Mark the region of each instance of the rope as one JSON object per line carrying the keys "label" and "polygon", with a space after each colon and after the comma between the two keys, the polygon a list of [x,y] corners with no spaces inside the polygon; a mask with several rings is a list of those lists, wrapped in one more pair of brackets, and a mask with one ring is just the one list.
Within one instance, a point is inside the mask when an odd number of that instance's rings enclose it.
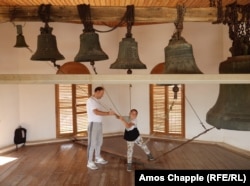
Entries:
{"label": "rope", "polygon": [[131,109],[131,92],[132,84],[129,84],[129,99],[130,111]]}
{"label": "rope", "polygon": [[206,128],[198,115],[194,108],[190,102],[185,95],[185,98],[189,104],[191,108],[195,114],[198,119],[199,119],[200,123],[205,130],[206,130]]}
{"label": "rope", "polygon": [[114,103],[113,102],[110,96],[109,95],[108,91],[105,89],[104,90],[110,101],[112,105],[115,109],[116,113],[117,112],[120,116],[121,114]]}
{"label": "rope", "polygon": [[100,101],[99,101],[93,96],[91,96],[91,98],[105,109],[108,111],[111,110],[108,106]]}
{"label": "rope", "polygon": [[212,127],[208,129],[207,129],[199,134],[190,139],[183,143],[179,145],[168,151],[164,153],[163,153],[155,158],[155,160],[156,160],[165,155],[175,150],[188,143],[192,141],[202,135],[215,128],[216,127]]}

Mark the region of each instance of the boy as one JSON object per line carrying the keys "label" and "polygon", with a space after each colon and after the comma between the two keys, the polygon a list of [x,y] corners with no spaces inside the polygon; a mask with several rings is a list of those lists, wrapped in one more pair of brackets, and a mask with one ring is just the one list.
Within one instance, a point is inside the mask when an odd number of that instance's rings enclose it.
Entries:
{"label": "boy", "polygon": [[124,117],[120,116],[118,117],[123,123],[125,125],[124,138],[127,142],[127,171],[132,171],[132,160],[133,150],[134,144],[137,144],[145,153],[150,161],[154,160],[154,159],[146,144],[143,143],[143,140],[139,133],[139,132],[137,128],[137,119],[138,111],[135,109],[131,109],[129,115],[129,121],[126,121]]}

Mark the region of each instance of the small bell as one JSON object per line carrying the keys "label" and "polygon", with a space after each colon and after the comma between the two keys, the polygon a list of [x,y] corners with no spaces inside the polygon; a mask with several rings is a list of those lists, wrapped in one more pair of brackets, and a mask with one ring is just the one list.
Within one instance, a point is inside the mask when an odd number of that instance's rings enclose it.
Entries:
{"label": "small bell", "polygon": [[61,60],[65,59],[63,55],[59,53],[57,46],[56,39],[56,38],[52,33],[53,28],[51,27],[46,23],[44,28],[41,27],[40,30],[41,33],[40,34],[38,37],[37,47],[37,51],[32,55],[31,60],[44,61],[52,61]]}
{"label": "small bell", "polygon": [[78,54],[75,56],[74,61],[77,62],[87,62],[104,60],[108,59],[108,55],[102,50],[100,45],[99,38],[98,34],[93,31],[94,32],[83,32],[80,36],[80,48]]}
{"label": "small bell", "polygon": [[173,38],[169,41],[169,45],[165,48],[165,66],[164,73],[167,74],[202,74],[202,73],[197,66],[194,59],[192,45],[186,42],[184,38],[182,36],[178,39],[176,39],[172,37]]}
{"label": "small bell", "polygon": [[16,45],[15,43],[14,47],[21,48],[26,47],[26,48],[30,47],[26,44],[25,39],[22,33],[22,25],[16,25],[17,33],[18,35],[16,37]]}
{"label": "small bell", "polygon": [[78,4],[77,7],[79,16],[84,26],[84,28],[83,32],[80,36],[80,48],[77,54],[74,59],[75,62],[90,62],[90,63],[96,75],[97,73],[95,66],[95,61],[99,61],[108,59],[108,56],[101,48],[99,40],[99,35],[95,33],[95,29],[93,28],[93,24],[91,20],[91,16],[90,5],[82,4]]}
{"label": "small bell", "polygon": [[146,69],[146,65],[141,62],[139,58],[138,51],[137,43],[134,38],[123,38],[121,42],[119,44],[119,50],[118,57],[114,63],[110,65],[110,68],[113,69]]}
{"label": "small bell", "polygon": [[127,72],[127,74],[132,74],[132,70],[130,69],[146,69],[146,65],[141,62],[139,58],[138,51],[138,47],[137,43],[133,37],[131,32],[133,23],[134,23],[134,5],[129,5],[128,4],[127,9],[125,16],[126,16],[127,30],[126,37],[122,39],[122,40],[119,44],[119,48],[118,57],[116,61],[112,64],[110,66],[111,69],[128,69]]}
{"label": "small bell", "polygon": [[181,35],[181,33],[183,29],[183,23],[185,11],[186,11],[184,6],[178,5],[177,8],[177,19],[175,23],[176,30],[175,31],[171,38],[167,47],[165,47],[165,66],[164,73],[167,74],[202,74],[202,73],[197,66],[194,59],[192,45],[186,42],[186,41]]}

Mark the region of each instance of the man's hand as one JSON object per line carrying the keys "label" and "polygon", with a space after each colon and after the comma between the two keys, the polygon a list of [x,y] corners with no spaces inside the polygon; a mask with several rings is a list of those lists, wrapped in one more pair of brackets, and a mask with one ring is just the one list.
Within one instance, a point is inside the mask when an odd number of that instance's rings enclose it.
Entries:
{"label": "man's hand", "polygon": [[116,115],[116,114],[113,110],[109,110],[109,115]]}

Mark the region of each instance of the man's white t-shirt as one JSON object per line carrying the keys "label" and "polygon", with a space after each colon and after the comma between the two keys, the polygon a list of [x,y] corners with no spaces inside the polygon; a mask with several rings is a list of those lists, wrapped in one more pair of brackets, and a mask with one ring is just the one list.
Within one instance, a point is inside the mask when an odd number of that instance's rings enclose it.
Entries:
{"label": "man's white t-shirt", "polygon": [[97,115],[92,111],[95,109],[101,110],[102,108],[102,106],[97,99],[91,96],[87,101],[87,110],[88,118],[88,122],[102,122],[102,116],[98,115]]}

